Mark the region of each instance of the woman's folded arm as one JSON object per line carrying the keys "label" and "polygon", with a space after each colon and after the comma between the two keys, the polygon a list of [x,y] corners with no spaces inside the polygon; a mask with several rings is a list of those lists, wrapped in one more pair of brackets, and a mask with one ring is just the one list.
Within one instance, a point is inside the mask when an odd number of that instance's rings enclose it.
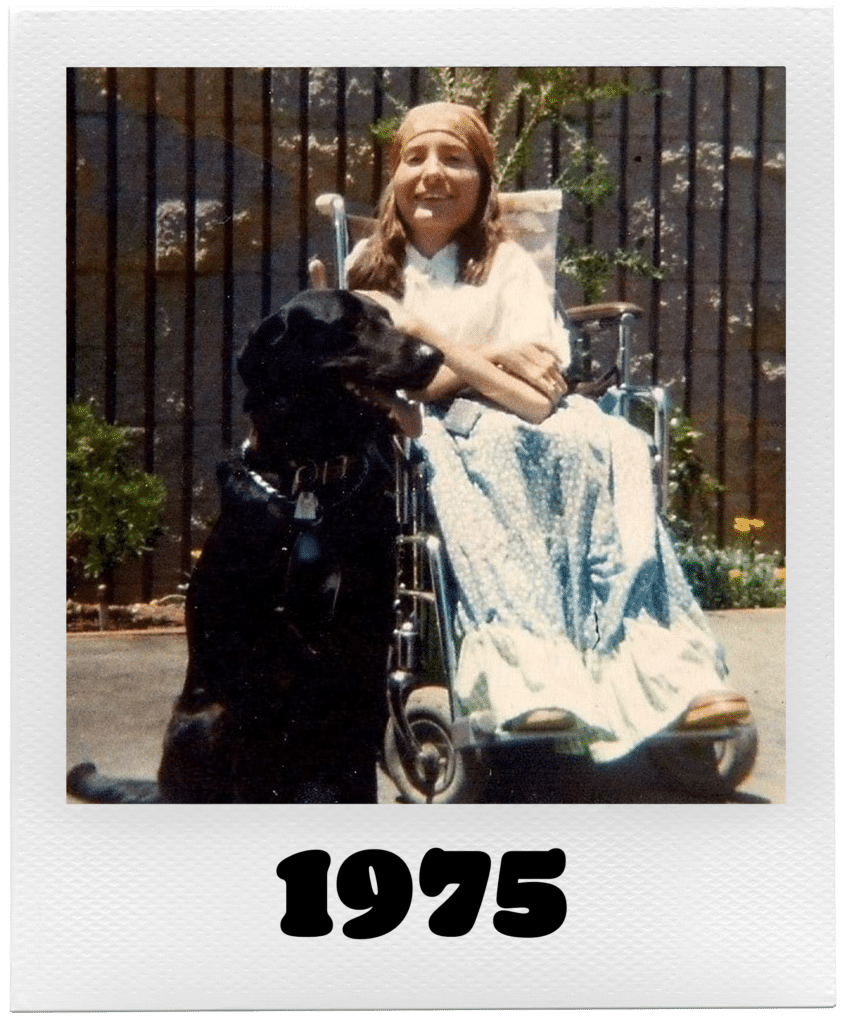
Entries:
{"label": "woman's folded arm", "polygon": [[460,346],[451,346],[440,336],[432,337],[418,334],[423,339],[441,350],[444,355],[445,363],[428,387],[409,396],[418,400],[432,402],[453,396],[466,387],[471,387],[496,404],[513,412],[532,423],[540,423],[555,410],[555,402],[535,387],[495,365],[479,353]]}
{"label": "woman's folded arm", "polygon": [[[534,385],[515,372],[503,367],[507,358],[522,368],[531,361],[523,352],[524,346],[517,347],[521,350],[519,356],[507,355],[508,350],[500,348],[476,351],[453,343],[433,326],[408,312],[393,298],[378,292],[365,292],[368,296],[386,307],[396,327],[438,348],[444,354],[444,363],[429,386],[409,397],[426,402],[440,401],[453,396],[467,387],[475,389],[491,401],[533,423],[540,423],[555,410],[557,399],[564,393],[563,384],[558,385],[541,370]],[[536,344],[532,349],[532,372],[535,368],[534,356],[542,346]]]}

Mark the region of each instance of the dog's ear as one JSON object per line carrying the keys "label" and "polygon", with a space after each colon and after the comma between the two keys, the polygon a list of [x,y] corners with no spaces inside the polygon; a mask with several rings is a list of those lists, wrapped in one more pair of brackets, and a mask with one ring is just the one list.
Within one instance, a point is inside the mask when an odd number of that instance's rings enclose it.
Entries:
{"label": "dog's ear", "polygon": [[247,412],[262,408],[277,408],[288,400],[304,394],[312,396],[315,383],[321,390],[327,381],[326,371],[336,369],[338,360],[354,340],[353,328],[363,314],[363,303],[349,292],[330,290],[303,292],[261,323],[253,333],[237,361],[238,371],[247,389],[244,407]]}
{"label": "dog's ear", "polygon": [[261,323],[251,335],[237,362],[238,371],[248,391],[246,411],[264,398],[273,403],[282,395],[289,395],[312,388],[314,379],[324,372],[341,339],[350,337],[347,331],[337,331],[337,324],[349,322],[349,306],[359,316],[360,304],[347,303],[345,294],[327,291],[302,293]]}
{"label": "dog's ear", "polygon": [[237,369],[247,389],[251,390],[259,388],[266,383],[267,374],[273,361],[274,350],[279,339],[286,335],[286,310],[282,309],[266,319],[253,331],[237,360]]}
{"label": "dog's ear", "polygon": [[243,411],[252,412],[262,408],[280,408],[312,375],[311,336],[313,328],[312,317],[295,305],[289,304],[262,322],[251,335],[237,362],[237,369],[247,389]]}

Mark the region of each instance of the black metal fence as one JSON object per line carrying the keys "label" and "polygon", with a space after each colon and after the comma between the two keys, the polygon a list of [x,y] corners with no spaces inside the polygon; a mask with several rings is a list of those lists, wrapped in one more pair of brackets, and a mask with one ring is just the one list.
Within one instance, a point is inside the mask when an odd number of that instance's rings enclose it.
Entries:
{"label": "black metal fence", "polygon": [[[139,568],[129,566],[112,582],[117,599],[149,598],[171,591],[186,575],[216,510],[215,461],[245,434],[233,356],[254,324],[306,284],[308,259],[330,251],[330,233],[313,208],[317,193],[334,190],[365,206],[373,206],[385,182],[383,154],[370,135],[370,123],[425,98],[430,76],[425,68],[202,68],[98,68],[67,71],[67,395],[96,398],[108,419],[141,428],[143,466],[166,477],[169,493],[166,536]],[[731,517],[749,514],[766,519],[766,541],[784,546],[784,68],[735,68],[588,68],[591,84],[619,74],[636,90],[610,104],[588,104],[581,110],[585,136],[605,154],[617,184],[614,201],[564,218],[562,236],[606,249],[635,248],[665,270],[660,281],[616,271],[609,294],[643,305],[648,323],[638,342],[640,375],[672,385],[673,400],[705,435],[699,452],[726,489],[714,502],[712,527],[727,542]],[[532,164],[517,177],[518,188],[546,187],[558,178],[562,161],[560,126],[548,124],[536,135]],[[581,292],[562,278],[559,291],[566,304],[581,302]]]}

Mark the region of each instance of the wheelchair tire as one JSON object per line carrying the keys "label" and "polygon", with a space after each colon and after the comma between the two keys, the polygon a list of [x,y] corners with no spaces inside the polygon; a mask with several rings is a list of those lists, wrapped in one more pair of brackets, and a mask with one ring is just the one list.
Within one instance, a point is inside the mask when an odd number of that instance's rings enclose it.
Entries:
{"label": "wheelchair tire", "polygon": [[653,763],[689,794],[705,797],[723,797],[732,793],[749,775],[754,767],[758,746],[757,729],[752,723],[743,727],[733,736],[720,740],[704,739],[670,740],[666,742],[652,742],[649,747],[649,755]]}
{"label": "wheelchair tire", "polygon": [[399,735],[393,719],[387,723],[384,744],[384,761],[386,770],[397,788],[404,803],[452,803],[471,802],[477,799],[480,789],[474,762],[469,753],[455,750],[450,737],[451,717],[447,692],[442,686],[424,686],[411,693],[406,704],[406,715],[411,730],[421,749],[420,755],[409,748]]}

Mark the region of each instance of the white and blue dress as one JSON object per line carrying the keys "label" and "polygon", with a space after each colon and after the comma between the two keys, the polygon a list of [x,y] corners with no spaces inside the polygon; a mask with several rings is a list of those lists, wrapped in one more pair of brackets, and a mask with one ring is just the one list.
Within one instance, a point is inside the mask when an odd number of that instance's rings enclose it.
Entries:
{"label": "white and blue dress", "polygon": [[[625,754],[642,741],[674,722],[696,695],[725,687],[724,656],[685,580],[655,505],[646,435],[620,418],[604,413],[594,401],[572,394],[539,426],[481,400],[456,399],[453,405],[427,406],[420,445],[428,462],[431,493],[458,588],[458,626],[462,639],[454,694],[463,713],[490,708],[501,723],[536,708],[560,708],[572,712],[590,735],[593,759],[604,762]],[[404,306],[461,344],[478,347],[496,339],[550,342],[564,364],[569,361],[568,335],[555,316],[542,276],[528,254],[513,242],[501,243],[486,282],[481,287],[459,283],[454,244],[427,259],[410,247],[406,257]]]}

